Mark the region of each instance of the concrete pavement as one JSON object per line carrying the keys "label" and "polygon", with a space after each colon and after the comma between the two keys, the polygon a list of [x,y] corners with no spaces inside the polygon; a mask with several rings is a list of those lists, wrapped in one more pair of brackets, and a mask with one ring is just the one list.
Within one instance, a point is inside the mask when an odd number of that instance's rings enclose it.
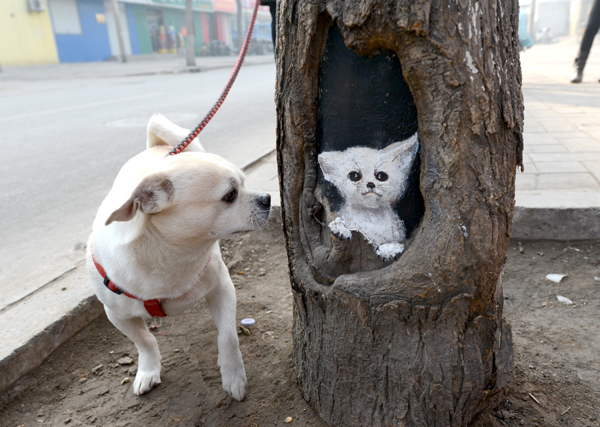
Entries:
{"label": "concrete pavement", "polygon": [[[522,54],[523,90],[525,105],[525,172],[517,174],[516,206],[513,238],[573,239],[600,238],[600,85],[596,78],[600,73],[600,47],[590,55],[583,84],[573,86],[569,81],[573,71],[572,62],[577,49],[575,40],[536,46]],[[40,364],[48,354],[96,317],[102,313],[102,308],[93,295],[84,268],[80,264],[19,303],[0,311],[0,323],[10,326],[0,331],[0,342],[7,343],[0,351],[0,391]],[[233,68],[236,57],[197,58],[197,68],[186,67],[183,57],[169,55],[135,58],[124,64],[115,62],[5,68],[0,73],[0,81],[44,81],[77,78],[94,78],[202,71],[222,67]],[[275,154],[256,153],[255,157],[247,160],[247,187],[271,193],[274,206],[280,202]],[[247,57],[245,66],[273,62],[273,55]],[[16,334],[13,325],[20,325]]]}

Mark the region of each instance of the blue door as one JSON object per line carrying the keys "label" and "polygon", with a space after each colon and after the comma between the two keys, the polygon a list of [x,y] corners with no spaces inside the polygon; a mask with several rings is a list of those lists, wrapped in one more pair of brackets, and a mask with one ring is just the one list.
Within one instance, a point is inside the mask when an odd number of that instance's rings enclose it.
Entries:
{"label": "blue door", "polygon": [[70,62],[81,62],[104,61],[111,57],[111,52],[106,21],[101,18],[106,17],[103,0],[77,0],[78,17],[80,21],[81,32],[78,34],[55,34],[59,57],[61,63]]}

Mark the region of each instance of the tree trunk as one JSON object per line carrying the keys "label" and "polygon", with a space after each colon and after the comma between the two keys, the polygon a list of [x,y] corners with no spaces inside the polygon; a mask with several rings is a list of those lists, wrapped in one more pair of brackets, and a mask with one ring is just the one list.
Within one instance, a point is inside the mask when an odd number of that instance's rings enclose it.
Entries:
{"label": "tree trunk", "polygon": [[[283,219],[294,298],[294,363],[304,397],[327,424],[345,426],[460,426],[469,424],[479,413],[497,404],[514,375],[510,327],[502,320],[502,288],[500,278],[512,225],[516,166],[521,165],[523,112],[518,44],[518,4],[516,0],[460,1],[405,0],[315,1],[282,0],[278,4],[277,83],[278,153]],[[350,238],[343,239],[333,232],[330,224],[342,218],[348,199],[331,185],[324,170],[323,152],[347,153],[354,146],[370,146],[374,152],[405,138],[418,127],[419,148],[403,199],[392,206],[406,228],[405,248],[390,259],[378,255],[375,245],[365,232],[353,230]],[[339,33],[356,69],[339,64],[335,36]],[[411,120],[411,103],[396,112],[392,108],[412,96],[415,117]],[[363,101],[373,89],[375,97],[390,97],[373,103]],[[382,91],[395,73],[403,81]],[[384,104],[392,109],[390,115],[380,114]],[[399,88],[405,82],[409,90],[404,95]],[[354,86],[347,76],[358,76]]]}
{"label": "tree trunk", "polygon": [[236,24],[237,38],[236,45],[238,52],[241,51],[244,40],[242,24],[243,11],[242,4],[242,0],[236,0]]}
{"label": "tree trunk", "polygon": [[187,66],[196,66],[195,57],[195,25],[194,20],[192,0],[186,0],[186,7],[185,18],[187,34],[185,38],[186,63]]}
{"label": "tree trunk", "polygon": [[115,23],[118,41],[119,49],[119,61],[126,64],[127,60],[124,41],[122,33],[121,20],[118,7],[117,0],[111,0],[112,7]]}

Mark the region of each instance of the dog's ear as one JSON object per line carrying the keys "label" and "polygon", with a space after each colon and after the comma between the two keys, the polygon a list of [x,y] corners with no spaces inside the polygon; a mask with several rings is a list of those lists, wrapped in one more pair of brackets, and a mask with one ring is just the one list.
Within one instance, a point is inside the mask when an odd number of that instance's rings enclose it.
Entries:
{"label": "dog's ear", "polygon": [[110,215],[106,222],[107,225],[114,221],[128,221],[132,219],[138,210],[144,213],[156,213],[161,211],[165,208],[170,205],[174,197],[174,188],[172,183],[168,177],[163,173],[157,173],[146,177],[141,181],[133,192],[130,198],[119,208]]}
{"label": "dog's ear", "polygon": [[[175,147],[190,134],[190,131],[179,126],[173,123],[163,115],[155,114],[150,119],[147,129],[147,148],[151,148],[155,146],[164,145],[171,147]],[[187,147],[186,151],[192,151],[203,152],[205,151],[199,142],[197,138]]]}

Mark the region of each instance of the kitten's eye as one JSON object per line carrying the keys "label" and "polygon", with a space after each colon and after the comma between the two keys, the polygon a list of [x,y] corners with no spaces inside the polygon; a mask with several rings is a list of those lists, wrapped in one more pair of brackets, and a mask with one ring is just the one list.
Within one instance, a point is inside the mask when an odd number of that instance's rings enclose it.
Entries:
{"label": "kitten's eye", "polygon": [[387,180],[388,179],[388,175],[384,172],[378,172],[375,176],[377,180],[383,182]]}
{"label": "kitten's eye", "polygon": [[359,173],[361,172],[353,171],[349,173],[348,177],[351,181],[356,182],[362,179],[362,175]]}
{"label": "kitten's eye", "polygon": [[235,189],[231,189],[222,199],[222,200],[228,203],[232,203],[236,200],[237,196],[237,190]]}

